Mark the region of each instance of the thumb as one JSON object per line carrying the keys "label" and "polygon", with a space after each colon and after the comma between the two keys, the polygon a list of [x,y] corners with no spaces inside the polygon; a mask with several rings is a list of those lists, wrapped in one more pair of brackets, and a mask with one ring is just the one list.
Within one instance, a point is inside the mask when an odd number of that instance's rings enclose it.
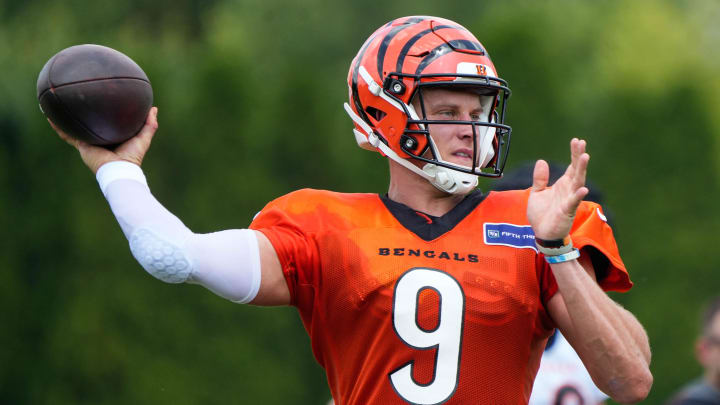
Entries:
{"label": "thumb", "polygon": [[145,150],[149,147],[152,139],[154,135],[158,128],[157,115],[158,111],[157,107],[152,107],[149,112],[146,121],[144,125],[140,131],[136,136],[136,138],[139,138]]}
{"label": "thumb", "polygon": [[547,186],[549,179],[549,167],[547,162],[543,160],[538,160],[535,165],[533,173],[533,177],[532,192],[538,192],[544,190]]}
{"label": "thumb", "polygon": [[138,165],[141,165],[144,157],[149,148],[154,135],[158,127],[157,118],[157,107],[152,107],[148,114],[145,124],[138,134],[128,140],[116,148],[115,151],[123,160],[129,161]]}

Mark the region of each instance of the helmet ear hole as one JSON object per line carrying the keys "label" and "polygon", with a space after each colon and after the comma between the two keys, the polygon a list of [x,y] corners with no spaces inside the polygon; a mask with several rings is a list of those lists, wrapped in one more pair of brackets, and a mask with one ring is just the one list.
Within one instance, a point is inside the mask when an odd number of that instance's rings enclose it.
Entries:
{"label": "helmet ear hole", "polygon": [[383,111],[371,106],[367,106],[365,110],[367,114],[371,117],[377,122],[381,121],[387,114]]}

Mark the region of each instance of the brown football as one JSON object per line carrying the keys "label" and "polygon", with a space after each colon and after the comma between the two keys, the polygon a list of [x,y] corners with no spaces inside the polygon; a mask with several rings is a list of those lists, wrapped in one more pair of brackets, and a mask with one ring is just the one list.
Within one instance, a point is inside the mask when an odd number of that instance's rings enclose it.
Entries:
{"label": "brown football", "polygon": [[59,52],[48,61],[40,72],[37,82],[37,94],[41,110],[54,124],[70,136],[95,145],[111,146],[121,143],[137,134],[142,128],[153,101],[153,91],[149,80],[145,73],[132,59],[120,52],[100,45],[85,44],[69,47]]}

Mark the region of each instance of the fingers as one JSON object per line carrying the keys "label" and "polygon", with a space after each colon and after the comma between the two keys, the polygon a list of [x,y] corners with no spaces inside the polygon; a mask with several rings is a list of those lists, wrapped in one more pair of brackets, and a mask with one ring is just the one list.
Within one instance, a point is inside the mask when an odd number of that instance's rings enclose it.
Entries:
{"label": "fingers", "polygon": [[571,163],[566,172],[566,175],[569,175],[572,185],[565,200],[563,210],[567,213],[573,215],[580,203],[588,193],[589,189],[585,185],[587,169],[590,157],[586,150],[586,141],[577,138],[573,138],[570,143],[571,155]]}
{"label": "fingers", "polygon": [[72,146],[77,148],[77,140],[73,138],[68,135],[63,131],[56,126],[48,117],[47,120],[48,122],[52,128],[58,135],[64,141]]}
{"label": "fingers", "polygon": [[82,154],[84,149],[86,149],[91,146],[85,142],[78,139],[72,137],[63,131],[58,127],[49,119],[47,119],[51,126],[56,132],[60,138],[70,145],[76,148]]}
{"label": "fingers", "polygon": [[564,203],[562,208],[565,213],[570,217],[574,217],[576,211],[579,205],[585,197],[589,192],[589,188],[582,186],[576,190],[574,194],[567,199]]}
{"label": "fingers", "polygon": [[547,162],[543,160],[538,160],[535,165],[533,173],[533,178],[532,191],[536,192],[544,190],[547,186],[549,179],[549,166]]}
{"label": "fingers", "polygon": [[570,175],[572,181],[573,189],[577,189],[585,185],[587,169],[590,157],[586,152],[586,141],[573,138],[570,145],[571,153],[571,164],[566,173]]}

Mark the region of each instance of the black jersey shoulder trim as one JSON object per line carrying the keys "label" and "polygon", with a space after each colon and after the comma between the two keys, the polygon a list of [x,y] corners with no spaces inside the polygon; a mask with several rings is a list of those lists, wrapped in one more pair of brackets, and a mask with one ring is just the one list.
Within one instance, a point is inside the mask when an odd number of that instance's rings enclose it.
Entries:
{"label": "black jersey shoulder trim", "polygon": [[485,198],[488,194],[483,194],[481,190],[477,189],[468,195],[457,205],[445,215],[438,217],[417,211],[401,203],[391,200],[386,194],[379,197],[392,215],[407,229],[412,232],[425,241],[431,241],[441,236],[451,230],[476,208]]}

